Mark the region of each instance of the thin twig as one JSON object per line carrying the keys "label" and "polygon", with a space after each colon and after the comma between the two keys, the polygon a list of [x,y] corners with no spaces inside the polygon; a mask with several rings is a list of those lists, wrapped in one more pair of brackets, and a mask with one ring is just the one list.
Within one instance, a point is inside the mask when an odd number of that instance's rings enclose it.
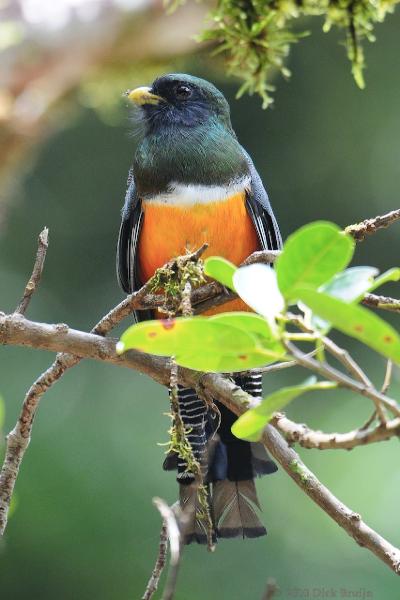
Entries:
{"label": "thin twig", "polygon": [[[358,363],[354,359],[347,350],[340,347],[329,338],[324,335],[321,340],[326,350],[344,366],[349,373],[367,389],[374,389],[373,385]],[[369,396],[374,402],[376,411],[382,424],[386,423],[387,419],[382,405],[383,401],[379,399],[378,395]],[[289,320],[303,331],[307,332],[311,331],[306,324],[301,316],[289,313]],[[330,369],[330,365],[323,361],[314,362],[314,366],[320,364],[323,368]],[[309,357],[311,355],[303,355],[303,358]],[[338,375],[339,371],[334,370]],[[298,362],[298,357],[294,360]]]}
{"label": "thin twig", "polygon": [[393,373],[393,362],[389,359],[388,359],[386,367],[385,375],[381,390],[381,393],[386,395],[390,387],[391,382]]}
{"label": "thin twig", "polygon": [[272,419],[271,422],[284,436],[287,441],[291,443],[297,443],[303,447],[308,449],[329,450],[337,449],[350,450],[359,446],[385,441],[400,435],[400,418],[395,418],[389,421],[384,425],[379,423],[375,427],[370,428],[368,423],[357,429],[344,433],[338,433],[336,432],[328,433],[311,429],[307,425],[294,422],[281,413],[276,413]]}
{"label": "thin twig", "polygon": [[[6,527],[9,508],[16,480],[22,459],[29,444],[33,421],[42,396],[59,380],[68,369],[73,367],[80,362],[81,358],[80,352],[73,354],[59,351],[63,349],[58,347],[56,360],[50,366],[30,387],[24,399],[22,407],[17,423],[6,439],[7,443],[4,462],[0,474],[0,536],[4,533]],[[90,333],[99,336],[105,336],[118,324],[135,310],[154,308],[163,304],[164,300],[155,294],[151,293],[155,280],[156,274],[138,291],[130,295],[105,315],[92,329]],[[208,244],[203,244],[199,249],[171,261],[167,265],[171,266],[181,259],[181,264],[186,264],[190,261],[197,261],[207,248]],[[105,346],[97,348],[101,356],[110,358],[114,354],[113,343],[109,344],[105,342]],[[0,312],[0,343],[7,343],[2,337],[2,330],[7,328],[7,319],[2,321],[4,315]],[[60,335],[68,332],[68,327],[62,324],[54,326]],[[14,316],[19,317],[18,311]],[[111,350],[111,355],[108,351],[107,347]]]}
{"label": "thin twig", "polygon": [[173,508],[169,507],[167,503],[158,497],[153,498],[153,503],[159,511],[166,526],[169,541],[170,553],[170,569],[162,599],[163,600],[172,600],[176,589],[177,579],[181,558],[181,533],[177,518]]}
{"label": "thin twig", "polygon": [[263,599],[261,600],[272,600],[279,588],[278,587],[276,580],[272,578],[267,579],[267,583],[265,591],[263,595]]}
{"label": "thin twig", "polygon": [[160,538],[158,555],[156,561],[155,565],[145,591],[142,597],[142,600],[151,600],[151,599],[158,588],[159,581],[164,568],[166,563],[168,547],[168,532],[166,524],[164,520],[160,532]]}
{"label": "thin twig", "polygon": [[[327,337],[324,337],[322,341],[327,351],[345,366],[348,371],[354,378],[362,383],[365,387],[373,389],[373,385],[365,373],[353,358],[348,351],[340,347]],[[388,421],[381,401],[377,397],[373,397],[372,399],[375,405],[375,411],[377,414],[381,423],[384,424]]]}
{"label": "thin twig", "polygon": [[398,313],[400,310],[400,300],[380,295],[376,295],[371,293],[367,293],[363,299],[362,303],[367,306],[380,309]]}
{"label": "thin twig", "polygon": [[[363,522],[361,516],[346,506],[327,489],[306,466],[294,449],[289,447],[287,443],[277,430],[271,425],[267,425],[264,432],[262,441],[276,460],[302,490],[305,493],[361,546],[368,549],[393,570],[396,574],[400,575],[400,550],[394,546]],[[237,415],[243,414],[252,398],[231,381],[224,378],[219,375],[209,373],[201,377],[202,385],[207,388],[214,398],[220,401]]]}
{"label": "thin twig", "polygon": [[[31,431],[34,418],[42,396],[61,378],[66,371],[80,362],[81,356],[60,352],[58,347],[56,360],[50,366],[31,386],[26,394],[18,420],[15,426],[6,438],[6,449],[4,461],[0,474],[0,536],[4,533],[7,524],[8,512],[16,480],[23,457],[30,442]],[[151,280],[137,292],[130,295],[108,313],[92,328],[91,333],[101,336],[105,336],[111,330],[134,310],[145,303],[152,285]],[[67,327],[59,325],[58,330],[60,334]],[[0,343],[4,343],[1,337],[1,325],[0,328]],[[20,319],[24,319],[18,315]]]}
{"label": "thin twig", "polygon": [[358,431],[362,432],[368,429],[372,423],[376,420],[377,415],[377,411],[375,410],[374,410],[370,417],[369,417],[365,423],[358,428]]}
{"label": "thin twig", "polygon": [[39,235],[38,240],[38,245],[36,257],[32,273],[26,286],[22,297],[15,311],[17,313],[24,315],[29,305],[31,299],[35,291],[39,284],[43,270],[45,260],[48,246],[48,229],[46,226]]}
{"label": "thin twig", "polygon": [[294,345],[290,342],[286,342],[286,346],[292,355],[297,360],[299,364],[337,383],[342,386],[371,399],[375,404],[381,403],[396,416],[400,418],[400,407],[396,401],[377,391],[374,387],[370,387],[344,374],[326,363],[322,363],[311,358],[302,352]]}
{"label": "thin twig", "polygon": [[400,219],[400,209],[396,209],[386,214],[369,219],[366,219],[359,223],[351,225],[345,228],[345,232],[351,235],[357,241],[363,241],[366,235],[374,234],[379,229],[387,227]]}
{"label": "thin twig", "polygon": [[339,361],[347,370],[353,377],[368,387],[373,387],[371,382],[365,373],[358,364],[352,357],[348,351],[340,347],[330,339],[326,337],[322,337],[322,341],[327,351]]}

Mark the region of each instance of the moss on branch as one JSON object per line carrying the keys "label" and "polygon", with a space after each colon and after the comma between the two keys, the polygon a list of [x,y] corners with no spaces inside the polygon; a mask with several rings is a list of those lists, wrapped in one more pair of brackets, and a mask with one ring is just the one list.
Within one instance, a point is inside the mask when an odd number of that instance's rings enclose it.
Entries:
{"label": "moss on branch", "polygon": [[229,72],[240,77],[243,81],[238,93],[239,97],[246,92],[252,94],[257,93],[262,99],[264,108],[272,103],[271,92],[275,91],[271,83],[272,73],[277,70],[286,78],[291,75],[286,65],[286,60],[292,44],[298,41],[308,33],[298,29],[298,19],[302,17],[324,17],[323,31],[327,32],[334,26],[344,31],[344,42],[355,82],[361,88],[365,88],[363,73],[365,66],[363,41],[374,41],[374,25],[383,21],[388,13],[393,11],[398,0],[218,0],[217,6],[209,15],[210,26],[198,37],[203,41],[213,41],[216,45],[215,53],[223,53],[226,58]]}

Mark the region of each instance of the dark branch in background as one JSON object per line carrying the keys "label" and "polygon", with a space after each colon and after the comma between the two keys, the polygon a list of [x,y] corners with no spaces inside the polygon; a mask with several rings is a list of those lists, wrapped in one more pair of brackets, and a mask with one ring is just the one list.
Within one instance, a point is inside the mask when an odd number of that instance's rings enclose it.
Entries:
{"label": "dark branch in background", "polygon": [[[91,358],[109,362],[145,373],[161,384],[168,386],[170,379],[170,362],[166,359],[131,351],[120,357],[115,352],[116,340],[103,338],[107,333],[133,310],[162,306],[164,300],[150,291],[152,285],[151,281],[138,292],[130,296],[102,318],[90,333],[70,329],[65,325],[50,325],[32,322],[17,314],[0,316],[0,343],[35,347],[60,352],[52,366],[36,381],[27,393],[18,422],[7,438],[6,457],[0,477],[0,531],[4,531],[6,525],[8,508],[20,464],[29,441],[34,416],[41,397],[67,370],[84,358]],[[400,551],[365,524],[360,516],[341,503],[309,470],[277,430],[281,417],[277,414],[277,423],[266,426],[263,442],[277,461],[303,491],[316,503],[341,527],[361,545],[367,548],[383,561],[398,575],[400,568]],[[395,417],[390,421],[379,424],[379,431],[390,430],[396,436],[400,410],[396,402],[374,388],[370,382],[364,379],[348,356],[342,357],[342,363],[350,373],[346,375],[326,363],[320,363],[291,344],[290,349],[297,363],[323,375],[385,407]],[[186,387],[201,389],[206,396],[220,401],[238,415],[244,413],[253,398],[227,378],[219,374],[201,373],[182,368],[178,369],[178,382]],[[191,304],[198,307],[210,301],[205,292],[215,294],[214,300],[220,304],[226,301],[227,292],[217,284],[211,282],[192,292]],[[382,433],[371,434],[367,427],[364,438],[374,442],[384,438]],[[371,231],[371,221],[376,221],[375,230],[383,226],[385,216],[370,220],[367,229]]]}

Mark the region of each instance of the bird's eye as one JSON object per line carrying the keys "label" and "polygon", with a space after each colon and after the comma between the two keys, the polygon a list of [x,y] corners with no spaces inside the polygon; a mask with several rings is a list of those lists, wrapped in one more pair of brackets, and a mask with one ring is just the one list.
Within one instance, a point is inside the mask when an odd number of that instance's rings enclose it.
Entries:
{"label": "bird's eye", "polygon": [[192,89],[185,85],[178,85],[175,89],[175,93],[178,98],[181,99],[185,99],[189,98],[192,94]]}

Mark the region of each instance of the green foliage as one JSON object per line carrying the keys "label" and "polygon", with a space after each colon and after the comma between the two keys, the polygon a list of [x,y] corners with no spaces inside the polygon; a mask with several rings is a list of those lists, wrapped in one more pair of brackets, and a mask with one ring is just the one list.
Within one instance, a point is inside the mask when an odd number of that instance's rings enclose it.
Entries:
{"label": "green foliage", "polygon": [[290,77],[290,72],[286,66],[286,60],[292,44],[298,41],[308,33],[297,31],[296,22],[299,18],[321,16],[325,19],[323,29],[327,33],[333,26],[345,31],[345,44],[355,82],[362,89],[365,85],[363,75],[365,64],[362,41],[367,40],[371,42],[375,40],[373,29],[375,24],[383,21],[388,13],[393,11],[398,0],[219,0],[216,9],[209,14],[210,26],[199,38],[204,41],[212,41],[216,43],[216,52],[226,56],[229,71],[244,80],[238,92],[238,98],[245,92],[260,94],[265,108],[273,102],[270,94],[274,89],[271,82],[273,72],[277,70],[285,77]]}
{"label": "green foliage", "polygon": [[[378,269],[371,267],[352,267],[336,275],[327,284],[320,286],[320,291],[347,302],[360,301],[366,292],[370,292],[380,286],[390,281],[398,281],[400,277],[400,269],[391,269],[375,279],[374,278],[378,273]],[[310,322],[310,326],[314,329],[327,333],[332,325],[315,314],[308,315]],[[302,310],[308,313],[307,306],[301,306]]]}
{"label": "green foliage", "polygon": [[375,279],[371,284],[367,291],[370,292],[385,284],[385,283],[399,281],[400,279],[400,268],[392,268],[387,271]]}
{"label": "green foliage", "polygon": [[[195,317],[146,322],[130,327],[123,335],[117,347],[119,353],[131,348],[160,355],[173,356],[179,365],[202,371],[227,372],[240,372],[272,363],[291,359],[290,341],[306,341],[315,344],[316,350],[321,350],[322,334],[332,327],[358,340],[383,356],[400,364],[400,337],[393,327],[369,310],[357,304],[366,292],[384,283],[400,279],[400,268],[391,269],[376,279],[377,269],[370,267],[356,267],[343,270],[352,258],[354,250],[354,240],[336,225],[328,222],[315,222],[301,228],[289,237],[277,261],[275,270],[263,263],[237,268],[226,261],[214,257],[207,263],[206,272],[226,284],[233,285],[238,295],[258,314],[241,312],[225,313],[210,317]],[[281,409],[293,399],[306,391],[333,388],[335,383],[311,380],[300,385],[279,390],[265,399],[260,405],[245,413],[232,428],[237,437],[253,440],[258,439],[263,428],[274,412]],[[297,303],[304,315],[299,333],[291,331],[297,322],[287,310],[287,305]],[[322,352],[317,352],[317,360],[323,360]]]}
{"label": "green foliage", "polygon": [[232,312],[215,315],[210,318],[210,322],[223,324],[238,328],[255,336],[258,341],[266,345],[272,344],[276,342],[276,336],[266,320],[260,316],[254,313]]}
{"label": "green foliage", "polygon": [[284,357],[285,352],[281,343],[273,337],[266,322],[256,315],[228,313],[209,318],[204,317],[182,318],[146,322],[131,326],[122,336],[116,350],[121,353],[131,348],[158,355],[173,356],[179,365],[198,370],[221,372],[241,371],[267,364]]}
{"label": "green foliage", "polygon": [[320,290],[330,295],[341,299],[346,302],[351,302],[363,297],[365,293],[369,291],[374,282],[374,277],[379,273],[377,269],[373,267],[363,267],[362,266],[349,268],[333,277],[329,282],[321,286]]}
{"label": "green foliage", "polygon": [[386,357],[392,359],[395,363],[400,363],[400,337],[392,326],[367,309],[341,300],[324,293],[308,289],[298,290],[298,298],[316,314],[332,324],[336,328],[346,334],[357,339]]}
{"label": "green foliage", "polygon": [[284,299],[277,285],[275,272],[271,267],[261,264],[254,264],[238,269],[235,273],[233,279],[236,291],[241,298],[255,311],[268,320],[271,328],[275,329],[276,326],[275,321],[276,316],[281,313],[285,305]]}
{"label": "green foliage", "polygon": [[210,257],[205,260],[204,265],[204,271],[205,275],[217,280],[225,286],[234,291],[233,276],[236,270],[236,266],[232,263],[224,258],[218,257]]}
{"label": "green foliage", "polygon": [[350,236],[345,234],[340,228],[332,223],[324,222],[315,222],[301,228],[287,239],[283,250],[277,261],[276,269],[279,288],[289,303],[298,299],[297,288],[310,287],[316,289],[329,280],[340,271],[347,266],[351,259],[354,251],[355,242]]}
{"label": "green foliage", "polygon": [[263,430],[273,416],[273,413],[281,410],[295,398],[305,393],[310,391],[332,389],[338,386],[334,383],[329,381],[323,381],[317,382],[316,378],[312,376],[301,384],[296,386],[284,387],[264,398],[258,406],[247,411],[233,424],[232,431],[236,437],[250,441],[259,441]]}

